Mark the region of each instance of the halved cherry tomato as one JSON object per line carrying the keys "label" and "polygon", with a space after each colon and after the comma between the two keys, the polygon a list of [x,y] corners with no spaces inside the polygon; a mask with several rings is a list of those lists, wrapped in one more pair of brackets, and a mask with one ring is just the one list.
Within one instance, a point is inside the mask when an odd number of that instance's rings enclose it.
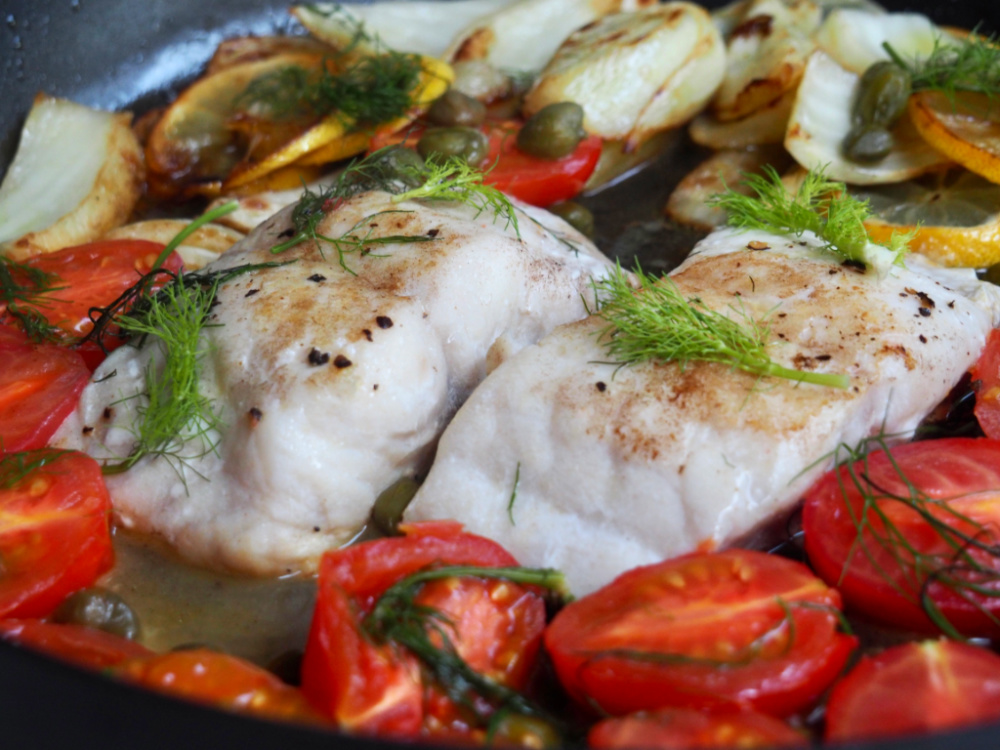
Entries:
{"label": "halved cherry tomato", "polygon": [[603,720],[595,725],[588,734],[588,746],[592,748],[611,749],[641,748],[669,750],[682,750],[736,748],[740,749],[805,746],[809,744],[807,737],[774,717],[752,711],[733,709],[717,709],[712,711],[678,708],[673,708]]}
{"label": "halved cherry tomato", "polygon": [[12,620],[0,620],[0,639],[28,647],[87,668],[98,670],[117,665],[127,660],[139,657],[152,656],[153,652],[138,643],[104,631],[79,625],[50,623],[39,620]]}
{"label": "halved cherry tomato", "polygon": [[701,708],[738,705],[781,717],[808,706],[836,677],[854,647],[855,639],[837,632],[840,597],[802,565],[778,556],[744,550],[730,550],[719,553],[690,555],[626,572],[607,586],[562,609],[545,633],[545,644],[564,687],[581,702],[613,715],[674,706]]}
{"label": "halved cherry tomato", "polygon": [[976,393],[975,415],[985,435],[990,438],[1000,438],[1000,329],[994,329],[988,337],[986,346],[971,371],[973,381],[979,383]]}
{"label": "halved cherry tomato", "polygon": [[39,449],[45,446],[64,420],[76,406],[80,395],[90,376],[90,372],[79,353],[51,344],[32,344],[23,333],[11,327],[0,325],[0,454]]}
{"label": "halved cherry tomato", "polygon": [[803,513],[806,551],[817,574],[841,591],[848,606],[882,623],[928,632],[938,631],[922,605],[923,596],[961,633],[987,635],[1000,633],[994,619],[1000,615],[1000,440],[951,438],[900,445],[891,449],[891,458],[882,450],[874,452],[861,461],[828,473],[808,491]]}
{"label": "halved cherry tomato", "polygon": [[87,455],[75,452],[43,451],[0,458],[0,618],[46,617],[69,593],[93,584],[98,576],[110,569],[113,559],[109,526],[110,500],[98,463]]}
{"label": "halved cherry tomato", "polygon": [[[318,598],[302,668],[303,691],[312,703],[344,729],[358,733],[403,736],[431,733],[453,737],[471,732],[467,711],[454,705],[434,684],[425,685],[416,658],[393,644],[376,644],[362,632],[362,620],[389,586],[418,571],[436,565],[467,565],[493,567],[516,565],[516,561],[495,542],[463,532],[459,523],[433,522],[401,526],[407,536],[378,540],[326,553],[320,567]],[[443,629],[453,646],[469,666],[500,683],[517,688],[527,680],[541,640],[545,620],[543,599],[527,588],[503,581],[463,576],[425,583],[415,598],[416,605],[437,610],[452,623]],[[431,640],[440,642],[440,633],[431,633]]]}
{"label": "halved cherry tomato", "polygon": [[826,712],[826,739],[834,741],[847,741],[899,734],[945,729],[1000,719],[1000,657],[988,650],[967,644],[942,640],[907,644],[889,649],[874,657],[866,657],[832,689]]}
{"label": "halved cherry tomato", "polygon": [[113,674],[138,685],[189,700],[228,710],[276,719],[318,722],[322,719],[309,705],[300,690],[284,683],[272,673],[236,657],[203,649],[191,649],[128,660],[115,668]]}
{"label": "halved cherry tomato", "polygon": [[[543,207],[572,198],[580,192],[595,169],[602,150],[602,140],[597,136],[590,136],[582,140],[573,153],[559,159],[551,160],[531,156],[520,151],[516,145],[517,132],[524,123],[511,120],[486,122],[479,128],[489,139],[488,155],[483,168],[488,170],[484,182],[516,198],[532,205]],[[414,148],[425,128],[413,127],[402,133],[375,136],[371,145],[372,151],[394,143],[401,143]]]}

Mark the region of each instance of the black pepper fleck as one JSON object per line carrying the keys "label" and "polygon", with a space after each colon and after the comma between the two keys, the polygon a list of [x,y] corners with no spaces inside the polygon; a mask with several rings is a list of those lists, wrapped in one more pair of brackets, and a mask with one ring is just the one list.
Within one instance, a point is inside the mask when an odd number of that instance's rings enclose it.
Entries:
{"label": "black pepper fleck", "polygon": [[91,426],[84,426],[82,430],[82,434],[86,435],[94,431],[95,428]]}
{"label": "black pepper fleck", "polygon": [[387,329],[393,327],[393,321],[387,316],[376,316],[376,323],[380,329]]}
{"label": "black pepper fleck", "polygon": [[428,230],[426,234],[426,236],[430,237],[431,238],[435,238],[439,235],[440,231],[440,230],[436,228],[431,228],[433,229]]}
{"label": "black pepper fleck", "polygon": [[326,277],[318,273],[309,276],[307,280],[318,283],[325,281]]}
{"label": "black pepper fleck", "polygon": [[259,293],[260,289],[251,289],[245,294],[245,298],[247,298]]}
{"label": "black pepper fleck", "polygon": [[928,317],[932,314],[930,309],[922,306],[918,308],[919,315],[923,317]]}
{"label": "black pepper fleck", "polygon": [[597,382],[596,385],[597,390],[601,392],[605,392],[607,388],[606,383],[602,382]]}
{"label": "black pepper fleck", "polygon": [[310,365],[318,366],[327,364],[330,360],[330,354],[323,352],[321,352],[315,348],[312,348],[308,355],[307,360]]}
{"label": "black pepper fleck", "polygon": [[112,407],[106,407],[103,411],[103,418],[106,420],[111,420],[114,414]]}
{"label": "black pepper fleck", "polygon": [[[352,366],[352,361],[342,354],[338,354],[335,358],[333,362],[334,366],[339,369],[343,369]],[[329,359],[328,354],[326,359]]]}
{"label": "black pepper fleck", "polygon": [[314,532],[317,533],[321,530],[319,526],[314,526],[313,529]]}
{"label": "black pepper fleck", "polygon": [[363,331],[362,332],[367,341],[372,342],[373,340],[372,331],[369,329],[363,329]]}
{"label": "black pepper fleck", "polygon": [[927,343],[927,338],[923,335],[922,334],[918,337],[922,344],[923,343]]}
{"label": "black pepper fleck", "polygon": [[256,424],[260,422],[263,416],[262,412],[259,408],[255,407],[251,407],[248,412],[248,416],[253,424]]}

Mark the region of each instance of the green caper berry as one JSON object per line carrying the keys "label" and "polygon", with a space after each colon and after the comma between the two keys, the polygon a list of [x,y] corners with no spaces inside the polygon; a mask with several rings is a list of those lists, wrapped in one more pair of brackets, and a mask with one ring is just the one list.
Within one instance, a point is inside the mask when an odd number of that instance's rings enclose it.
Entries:
{"label": "green caper berry", "polygon": [[422,157],[428,160],[433,154],[439,158],[460,157],[473,166],[478,167],[486,158],[488,151],[488,141],[485,135],[479,131],[471,128],[459,127],[441,127],[428,129],[420,139],[417,145],[417,150]]}
{"label": "green caper berry", "polygon": [[560,746],[562,742],[559,732],[548,722],[540,718],[518,713],[506,713],[493,723],[491,735],[495,745],[502,746],[514,745],[538,750]]}
{"label": "green caper berry", "polygon": [[595,226],[594,217],[591,211],[581,204],[571,201],[565,201],[549,206],[548,210],[560,217],[582,234],[589,238],[593,238]]}
{"label": "green caper berry", "polygon": [[62,602],[52,615],[52,620],[57,623],[78,625],[107,632],[133,641],[138,637],[140,630],[138,619],[131,607],[118,595],[113,592],[96,587],[77,591]]}
{"label": "green caper berry", "polygon": [[372,522],[381,533],[387,535],[393,535],[397,533],[397,528],[407,507],[419,488],[419,484],[411,478],[404,477],[391,485],[380,494],[372,507],[371,518]]}
{"label": "green caper berry", "polygon": [[887,128],[892,126],[905,111],[912,88],[911,78],[908,72],[896,64],[888,61],[881,61],[870,66],[863,75],[859,83],[852,110],[852,121],[855,127],[865,125],[880,125]]}
{"label": "green caper berry", "polygon": [[583,127],[584,112],[581,106],[573,102],[560,102],[546,106],[527,120],[517,136],[517,147],[525,153],[540,158],[554,160],[571,154],[587,134]]}
{"label": "green caper berry", "polygon": [[413,149],[397,145],[383,149],[375,154],[375,166],[388,177],[398,180],[410,189],[422,185],[420,174],[424,166],[424,159]]}
{"label": "green caper berry", "polygon": [[853,128],[845,138],[842,147],[842,152],[846,158],[857,163],[866,164],[876,163],[886,157],[892,149],[893,143],[893,136],[884,126],[870,124]]}
{"label": "green caper berry", "polygon": [[433,103],[426,113],[426,119],[435,125],[444,126],[479,126],[486,118],[486,109],[485,105],[473,98],[451,88]]}

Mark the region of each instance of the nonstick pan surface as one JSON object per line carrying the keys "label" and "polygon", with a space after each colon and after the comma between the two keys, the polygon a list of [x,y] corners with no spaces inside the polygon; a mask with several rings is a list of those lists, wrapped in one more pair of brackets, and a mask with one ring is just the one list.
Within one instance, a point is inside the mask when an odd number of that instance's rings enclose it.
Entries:
{"label": "nonstick pan surface", "polygon": [[[36,93],[42,91],[96,107],[142,111],[166,102],[181,85],[194,77],[222,38],[249,33],[299,32],[284,3],[267,0],[0,0],[0,174],[13,157],[20,127]],[[139,748],[151,750],[158,748],[335,748],[339,750],[397,750],[402,744],[356,738],[235,716],[138,690],[0,642],[0,748]],[[627,261],[637,255],[651,271],[674,264],[673,256],[687,249],[694,238],[662,223],[659,211],[674,183],[699,161],[703,154],[680,138],[657,166],[589,200],[599,223],[598,244]],[[890,10],[919,10],[941,24],[1000,30],[1000,6],[993,0],[899,0],[883,2]],[[859,750],[995,750],[1000,747],[1000,723],[964,731],[850,746]],[[664,260],[662,247],[672,248]]]}

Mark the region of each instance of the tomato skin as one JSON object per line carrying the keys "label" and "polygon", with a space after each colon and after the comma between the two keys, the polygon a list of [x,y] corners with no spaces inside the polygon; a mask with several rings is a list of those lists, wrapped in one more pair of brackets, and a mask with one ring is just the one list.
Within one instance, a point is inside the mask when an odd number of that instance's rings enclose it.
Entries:
{"label": "tomato skin", "polygon": [[[855,638],[838,633],[835,612],[841,598],[803,566],[784,558],[746,550],[729,550],[718,553],[697,553],[626,572],[607,586],[565,607],[546,630],[545,644],[562,684],[579,701],[615,716],[672,706],[699,708],[742,706],[780,717],[807,707],[839,673],[856,643]],[[648,654],[642,660],[623,652]]]}
{"label": "tomato skin", "polygon": [[90,372],[79,353],[51,344],[32,344],[25,335],[12,327],[0,325],[0,455],[43,448],[65,419],[76,407],[80,395],[90,376]]}
{"label": "tomato skin", "polygon": [[278,677],[263,669],[236,657],[203,649],[192,649],[132,659],[119,664],[112,674],[134,684],[219,708],[275,719],[320,722],[320,718],[303,697],[301,691],[282,682]]}
{"label": "tomato skin", "polygon": [[[465,710],[457,708],[435,684],[424,684],[417,659],[397,646],[376,644],[362,633],[361,620],[387,588],[409,575],[434,564],[491,567],[517,565],[516,561],[495,542],[463,532],[461,525],[451,522],[429,522],[401,526],[406,536],[378,540],[326,553],[320,565],[318,598],[302,667],[302,690],[314,706],[348,732],[404,738],[428,733],[441,737],[462,737],[471,734]],[[437,609],[454,624],[447,632],[459,655],[473,668],[510,687],[521,687],[527,680],[540,644],[545,622],[544,601],[533,591],[504,581],[466,577],[427,582],[414,599],[417,604]]]}
{"label": "tomato skin", "polygon": [[[907,563],[903,564],[879,545],[871,531],[867,529],[860,545],[852,513],[860,519],[863,497],[852,484],[846,466],[821,478],[807,493],[803,513],[806,552],[819,577],[839,588],[848,606],[881,623],[934,634],[939,630],[919,604],[926,573],[916,574],[910,553],[898,545],[894,552]],[[970,438],[950,438],[902,445],[891,448],[892,458],[908,481],[931,498],[951,501],[947,504],[982,525],[980,530],[937,509],[933,514],[946,524],[973,535],[982,530],[981,541],[993,545],[1000,544],[996,531],[1000,516],[1000,441]],[[973,591],[957,592],[936,581],[927,585],[927,593],[955,629],[967,635],[997,635],[1000,631],[988,615],[1000,616],[1000,598],[977,594]],[[909,544],[925,554],[938,554],[949,560],[955,552],[917,511],[899,501],[884,499],[877,503]],[[865,467],[855,464],[879,489],[909,497],[909,490],[884,451],[870,453]],[[1000,572],[1000,557],[972,548],[969,552],[986,570]],[[873,528],[883,534],[885,527],[872,510],[868,517]],[[1000,579],[978,581],[978,585],[1000,591]],[[847,488],[847,498],[839,486],[842,480]]]}
{"label": "tomato skin", "polygon": [[133,641],[99,630],[78,625],[49,623],[39,620],[12,620],[0,620],[0,639],[23,645],[86,668],[100,670],[120,664],[125,660],[154,655],[152,651]]}
{"label": "tomato skin", "polygon": [[[109,570],[113,562],[109,522],[111,506],[99,464],[87,455],[75,452],[46,454],[55,457],[44,466],[33,471],[10,488],[0,488],[0,618],[45,617],[70,593],[93,584],[100,575]],[[45,453],[27,454],[36,458]]]}
{"label": "tomato skin", "polygon": [[1000,438],[1000,329],[993,329],[988,337],[986,345],[978,360],[971,370],[972,379],[980,383],[976,395],[974,413],[985,435],[994,439]]}
{"label": "tomato skin", "polygon": [[832,690],[826,712],[826,740],[845,741],[944,729],[1000,719],[1000,656],[983,648],[953,641],[942,640],[907,644],[889,649],[873,657],[865,657]]}
{"label": "tomato skin", "polygon": [[603,720],[595,725],[588,734],[588,747],[604,750],[620,748],[643,748],[669,750],[693,750],[703,748],[741,748],[803,747],[809,744],[807,738],[783,722],[768,715],[745,710],[723,709],[708,711],[679,708],[673,708]]}

